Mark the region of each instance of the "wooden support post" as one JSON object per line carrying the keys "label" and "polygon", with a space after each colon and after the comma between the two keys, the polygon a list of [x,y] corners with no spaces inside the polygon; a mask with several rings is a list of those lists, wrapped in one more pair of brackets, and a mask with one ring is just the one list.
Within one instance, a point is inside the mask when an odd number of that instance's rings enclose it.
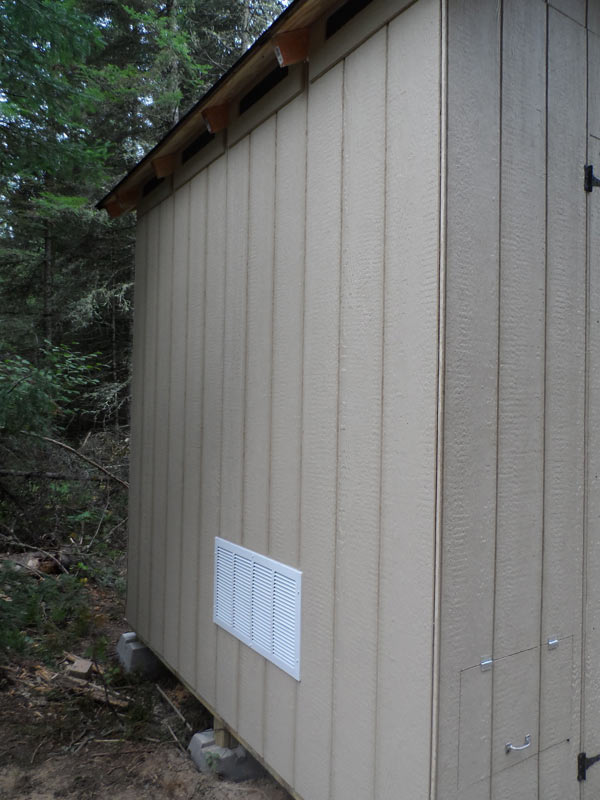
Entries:
{"label": "wooden support post", "polygon": [[202,115],[206,125],[210,133],[215,134],[227,127],[229,120],[229,108],[228,104],[210,106],[202,110]]}
{"label": "wooden support post", "polygon": [[223,719],[215,715],[213,719],[213,724],[215,744],[220,747],[229,748],[233,745],[233,740],[230,733],[226,728]]}
{"label": "wooden support post", "polygon": [[273,43],[276,58],[280,67],[289,66],[307,60],[309,52],[310,28],[305,28],[296,30],[284,32],[274,36]]}

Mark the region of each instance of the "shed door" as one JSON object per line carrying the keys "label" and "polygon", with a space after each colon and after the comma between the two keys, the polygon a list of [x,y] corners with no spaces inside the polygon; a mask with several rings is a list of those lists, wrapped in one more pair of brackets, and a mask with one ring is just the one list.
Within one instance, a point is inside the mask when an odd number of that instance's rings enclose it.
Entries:
{"label": "shed door", "polygon": [[[584,543],[584,595],[582,717],[581,752],[589,758],[600,754],[600,188],[595,188],[587,194],[588,250],[587,401],[585,538]],[[600,83],[600,36],[588,31],[588,145],[587,162],[593,166],[596,175],[600,174],[600,99],[598,95]],[[585,771],[585,780],[581,782],[582,800],[595,800],[600,797],[600,760]]]}

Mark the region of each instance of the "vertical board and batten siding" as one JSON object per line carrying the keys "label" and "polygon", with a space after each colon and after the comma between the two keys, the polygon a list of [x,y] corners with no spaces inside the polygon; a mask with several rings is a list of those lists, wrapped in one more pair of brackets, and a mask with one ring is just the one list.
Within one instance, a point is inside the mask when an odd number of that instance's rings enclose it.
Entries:
{"label": "vertical board and batten siding", "polygon": [[[600,203],[595,191],[588,199],[588,351],[589,357],[587,368],[588,383],[586,475],[586,527],[585,562],[586,590],[584,612],[585,659],[582,665],[584,673],[584,687],[581,749],[595,755],[597,751],[593,749],[600,740],[600,720],[594,699],[600,697],[600,627],[597,623],[597,615],[600,604],[600,492],[600,273],[598,267],[598,254],[600,250]],[[595,77],[600,74],[600,9],[600,3],[595,3],[597,14],[595,32],[588,31],[588,108],[589,114],[587,162],[595,166],[600,164],[600,105]],[[583,800],[591,800],[600,793],[600,773],[590,770],[583,792]]]}
{"label": "vertical board and batten siding", "polygon": [[[434,536],[438,333],[437,324],[439,293],[440,57],[441,20],[432,3],[416,3],[389,25],[387,54],[386,143],[383,363],[383,398],[381,444],[381,502],[378,623],[378,662],[375,745],[376,749],[374,798],[396,797],[400,785],[406,798],[423,798],[429,795],[432,675],[430,626],[434,616]],[[406,746],[404,719],[410,720],[410,747]],[[422,41],[431,44],[423,51]]]}
{"label": "vertical board and batten siding", "polygon": [[[587,88],[586,35],[581,12],[572,19],[549,7],[548,12],[548,57],[547,212],[546,363],[544,533],[541,642],[542,646],[542,692],[541,715],[552,713],[554,702],[571,703],[571,724],[557,739],[571,738],[571,743],[541,753],[539,797],[572,799],[580,794],[572,782],[567,787],[564,773],[576,763],[580,734],[581,649],[582,635],[582,569],[584,524],[586,348],[586,199],[581,180],[582,165],[586,163]],[[543,645],[551,637],[573,637],[572,695],[560,698],[566,687],[556,683],[548,651]]]}
{"label": "vertical board and batten siding", "polygon": [[[269,532],[270,444],[273,288],[275,162],[276,156],[276,117],[271,117],[249,135],[249,195],[246,336],[246,377],[245,381],[242,534],[241,544],[256,552],[269,553]],[[259,752],[264,752],[265,658],[247,647],[240,646],[237,730],[244,739],[254,741]]]}
{"label": "vertical board and batten siding", "polygon": [[[249,177],[250,142],[247,136],[227,152],[226,258],[225,275],[225,315],[224,320],[221,485],[220,536],[241,545],[243,534],[243,481],[245,441],[244,432],[247,351],[246,346],[248,233]],[[220,714],[236,730],[238,725],[239,642],[223,630],[217,629],[217,670],[216,704]],[[213,539],[211,531],[201,531],[201,536],[208,536]]]}
{"label": "vertical board and batten siding", "polygon": [[199,499],[199,513],[194,523],[194,534],[199,540],[197,570],[198,578],[196,642],[196,681],[192,684],[209,703],[216,707],[217,681],[217,629],[213,622],[213,564],[214,542],[211,536],[203,535],[204,531],[220,531],[221,500],[222,419],[225,285],[227,178],[227,161],[223,156],[203,173],[206,177],[206,268],[204,310],[204,362],[200,390],[202,394],[201,467],[201,487]]}
{"label": "vertical board and batten siding", "polygon": [[[441,618],[440,730],[438,760],[438,792],[442,797],[466,800],[528,796],[554,800],[580,797],[574,769],[579,745],[585,415],[586,224],[582,172],[586,157],[586,84],[585,3],[483,3],[457,0],[449,3],[446,319],[443,502],[444,513]],[[532,736],[531,749],[505,754],[506,741],[522,744],[527,732]],[[493,656],[493,669],[481,671],[479,661]],[[547,640],[557,638],[560,646],[550,650]]]}
{"label": "vertical board and batten siding", "polygon": [[155,449],[154,424],[154,412],[156,404],[155,378],[156,374],[156,344],[157,340],[156,317],[158,290],[158,228],[160,211],[155,207],[145,217],[146,255],[144,288],[145,292],[145,330],[141,362],[143,371],[143,419],[142,424],[143,438],[140,443],[141,455],[141,463],[139,476],[140,494],[138,581],[138,613],[135,622],[137,633],[147,641],[151,641],[151,594],[152,534],[154,526],[152,501],[153,495],[153,464]]}
{"label": "vertical board and batten siding", "polygon": [[[448,3],[447,172],[447,208],[445,366],[442,572],[440,672],[440,720],[438,774],[440,796],[473,800],[485,796],[485,787],[479,786],[471,797],[465,785],[459,787],[458,764],[469,785],[489,773],[491,721],[491,690],[474,698],[463,694],[461,671],[478,664],[481,658],[493,655],[493,597],[497,411],[499,193],[498,189],[500,144],[499,133],[500,35],[497,4],[475,0],[457,0]],[[474,724],[463,752],[459,722],[459,701]],[[486,674],[474,673],[473,681],[485,680]]]}
{"label": "vertical board and batten siding", "polygon": [[143,449],[144,433],[144,351],[141,345],[145,340],[146,331],[147,259],[147,244],[148,236],[147,217],[141,217],[138,222],[135,256],[135,277],[133,335],[134,345],[132,356],[130,445],[132,454],[130,461],[130,491],[128,507],[129,526],[127,572],[128,576],[126,610],[127,617],[133,623],[137,624],[138,616],[138,607],[139,563],[142,546],[140,521],[142,500]]}
{"label": "vertical board and batten siding", "polygon": [[[198,543],[199,499],[202,483],[202,378],[204,363],[204,286],[206,278],[206,193],[207,174],[203,172],[187,185],[181,195],[186,203],[180,213],[185,221],[181,234],[185,240],[186,276],[180,278],[181,305],[178,310],[182,318],[178,322],[180,334],[179,344],[185,343],[181,368],[185,370],[179,384],[184,387],[178,411],[181,417],[179,422],[182,440],[181,451],[178,455],[177,474],[181,476],[181,485],[179,489],[181,526],[179,556],[179,573],[173,576],[179,604],[177,659],[179,673],[189,684],[196,679],[196,635],[198,591]],[[173,348],[179,346],[174,341]]]}
{"label": "vertical board and batten siding", "polygon": [[[306,211],[306,167],[307,99],[304,93],[277,114],[276,142],[273,295],[271,401],[270,501],[268,527],[270,557],[287,564],[298,564],[300,557],[300,482],[302,435],[302,390],[304,287]],[[278,763],[280,774],[288,776],[288,782],[292,783],[294,774],[297,683],[268,661],[265,666],[265,708],[264,757],[268,763]]]}
{"label": "vertical board and batten siding", "polygon": [[355,730],[368,731],[368,741],[374,740],[377,672],[377,632],[381,458],[381,438],[385,152],[385,106],[387,34],[386,27],[346,58],[344,71],[342,185],[340,327],[338,423],[338,469],[335,585],[333,718],[332,743],[332,797],[370,797],[374,787],[374,750],[365,758],[364,745]]}
{"label": "vertical board and batten siding", "polygon": [[204,330],[206,267],[207,212],[207,194],[208,172],[204,171],[189,183],[183,196],[189,205],[181,211],[187,227],[184,231],[186,242],[186,280],[181,282],[181,288],[184,292],[181,311],[183,328],[180,341],[185,342],[184,375],[181,380],[183,392],[181,452],[179,456],[181,467],[181,516],[180,573],[177,577],[177,589],[179,596],[178,657],[179,672],[189,684],[196,680],[196,633],[198,621],[199,561],[199,499],[202,491],[203,387],[205,336]]}
{"label": "vertical board and batten siding", "polygon": [[[535,648],[540,632],[542,557],[543,485],[545,220],[545,151],[537,144],[545,140],[545,69],[546,9],[543,4],[505,0],[502,12],[502,56],[500,165],[499,184],[499,279],[496,517],[496,540],[493,584],[495,588],[492,656],[501,659],[491,675],[492,720],[491,735],[492,796],[509,796],[520,786],[536,795],[538,766],[534,757],[518,770],[513,765],[529,753],[513,753],[510,774],[501,773],[507,759],[503,743],[517,739],[525,727],[534,738],[533,749],[538,747],[539,651]],[[504,658],[525,651],[515,659]]]}
{"label": "vertical board and batten siding", "polygon": [[174,221],[173,217],[174,197],[169,197],[158,208],[158,255],[156,281],[157,298],[156,307],[156,356],[154,426],[153,436],[154,440],[152,495],[152,527],[150,577],[150,640],[159,643],[161,652],[164,652],[165,606],[166,588],[165,584],[167,548],[170,544],[171,533],[178,537],[179,531],[168,531],[167,504],[169,430],[170,414],[170,372],[172,303]]}
{"label": "vertical board and batten siding", "polygon": [[[164,627],[163,651],[168,662],[178,665],[179,670],[183,673],[179,651],[182,608],[180,590],[182,579],[182,536],[183,468],[185,437],[186,366],[187,350],[187,320],[190,201],[190,185],[186,185],[174,195],[173,216],[173,249],[171,274],[170,341],[170,350],[168,358],[169,378],[168,447],[166,458],[167,471],[166,524],[165,570]],[[189,676],[189,658],[185,668]],[[193,556],[187,548],[186,555]]]}
{"label": "vertical board and batten siding", "polygon": [[331,797],[330,785],[332,736],[333,643],[335,567],[338,412],[340,278],[341,256],[341,212],[343,131],[342,124],[344,64],[340,63],[310,86],[308,94],[305,277],[303,357],[301,494],[300,567],[303,571],[302,670],[297,702],[294,785],[301,797],[323,800]]}
{"label": "vertical board and batten siding", "polygon": [[[420,0],[334,65],[324,69],[306,89],[140,219],[140,255],[145,268],[137,291],[145,310],[136,320],[135,386],[143,386],[134,438],[132,557],[137,553],[129,605],[137,631],[296,792],[309,800],[393,798],[400,783],[417,800],[429,794],[435,498],[436,398],[439,276],[440,10],[439,0]],[[296,681],[212,622],[213,544],[217,535],[303,570],[302,680]]]}

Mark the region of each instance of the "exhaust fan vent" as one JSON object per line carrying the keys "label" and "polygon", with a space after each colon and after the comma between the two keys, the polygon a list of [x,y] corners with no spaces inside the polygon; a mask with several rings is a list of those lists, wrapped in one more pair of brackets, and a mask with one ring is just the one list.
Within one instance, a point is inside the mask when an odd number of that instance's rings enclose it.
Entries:
{"label": "exhaust fan vent", "polygon": [[291,567],[220,538],[216,536],[215,544],[214,622],[299,681],[300,675],[301,572]]}

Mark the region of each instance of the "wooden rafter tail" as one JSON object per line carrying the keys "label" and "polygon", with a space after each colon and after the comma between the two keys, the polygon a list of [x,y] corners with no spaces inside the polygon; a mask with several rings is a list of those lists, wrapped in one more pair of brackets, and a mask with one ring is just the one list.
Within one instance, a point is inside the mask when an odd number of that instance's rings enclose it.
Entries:
{"label": "wooden rafter tail", "polygon": [[103,205],[108,214],[110,218],[117,218],[122,214],[124,210],[121,205],[117,198],[118,197],[113,196]]}
{"label": "wooden rafter tail", "polygon": [[308,60],[309,54],[310,32],[309,27],[296,30],[283,32],[275,36],[273,40],[273,44],[276,58],[280,67],[285,67]]}
{"label": "wooden rafter tail", "polygon": [[215,134],[223,130],[227,127],[229,120],[229,108],[228,104],[222,104],[209,107],[202,110],[202,115],[208,130],[210,133]]}
{"label": "wooden rafter tail", "polygon": [[151,163],[157,178],[162,178],[169,177],[176,169],[178,158],[178,153],[171,153],[166,155],[154,158]]}
{"label": "wooden rafter tail", "polygon": [[117,196],[119,204],[125,209],[130,209],[136,207],[140,197],[140,189],[139,185],[134,187],[126,188],[117,191]]}

